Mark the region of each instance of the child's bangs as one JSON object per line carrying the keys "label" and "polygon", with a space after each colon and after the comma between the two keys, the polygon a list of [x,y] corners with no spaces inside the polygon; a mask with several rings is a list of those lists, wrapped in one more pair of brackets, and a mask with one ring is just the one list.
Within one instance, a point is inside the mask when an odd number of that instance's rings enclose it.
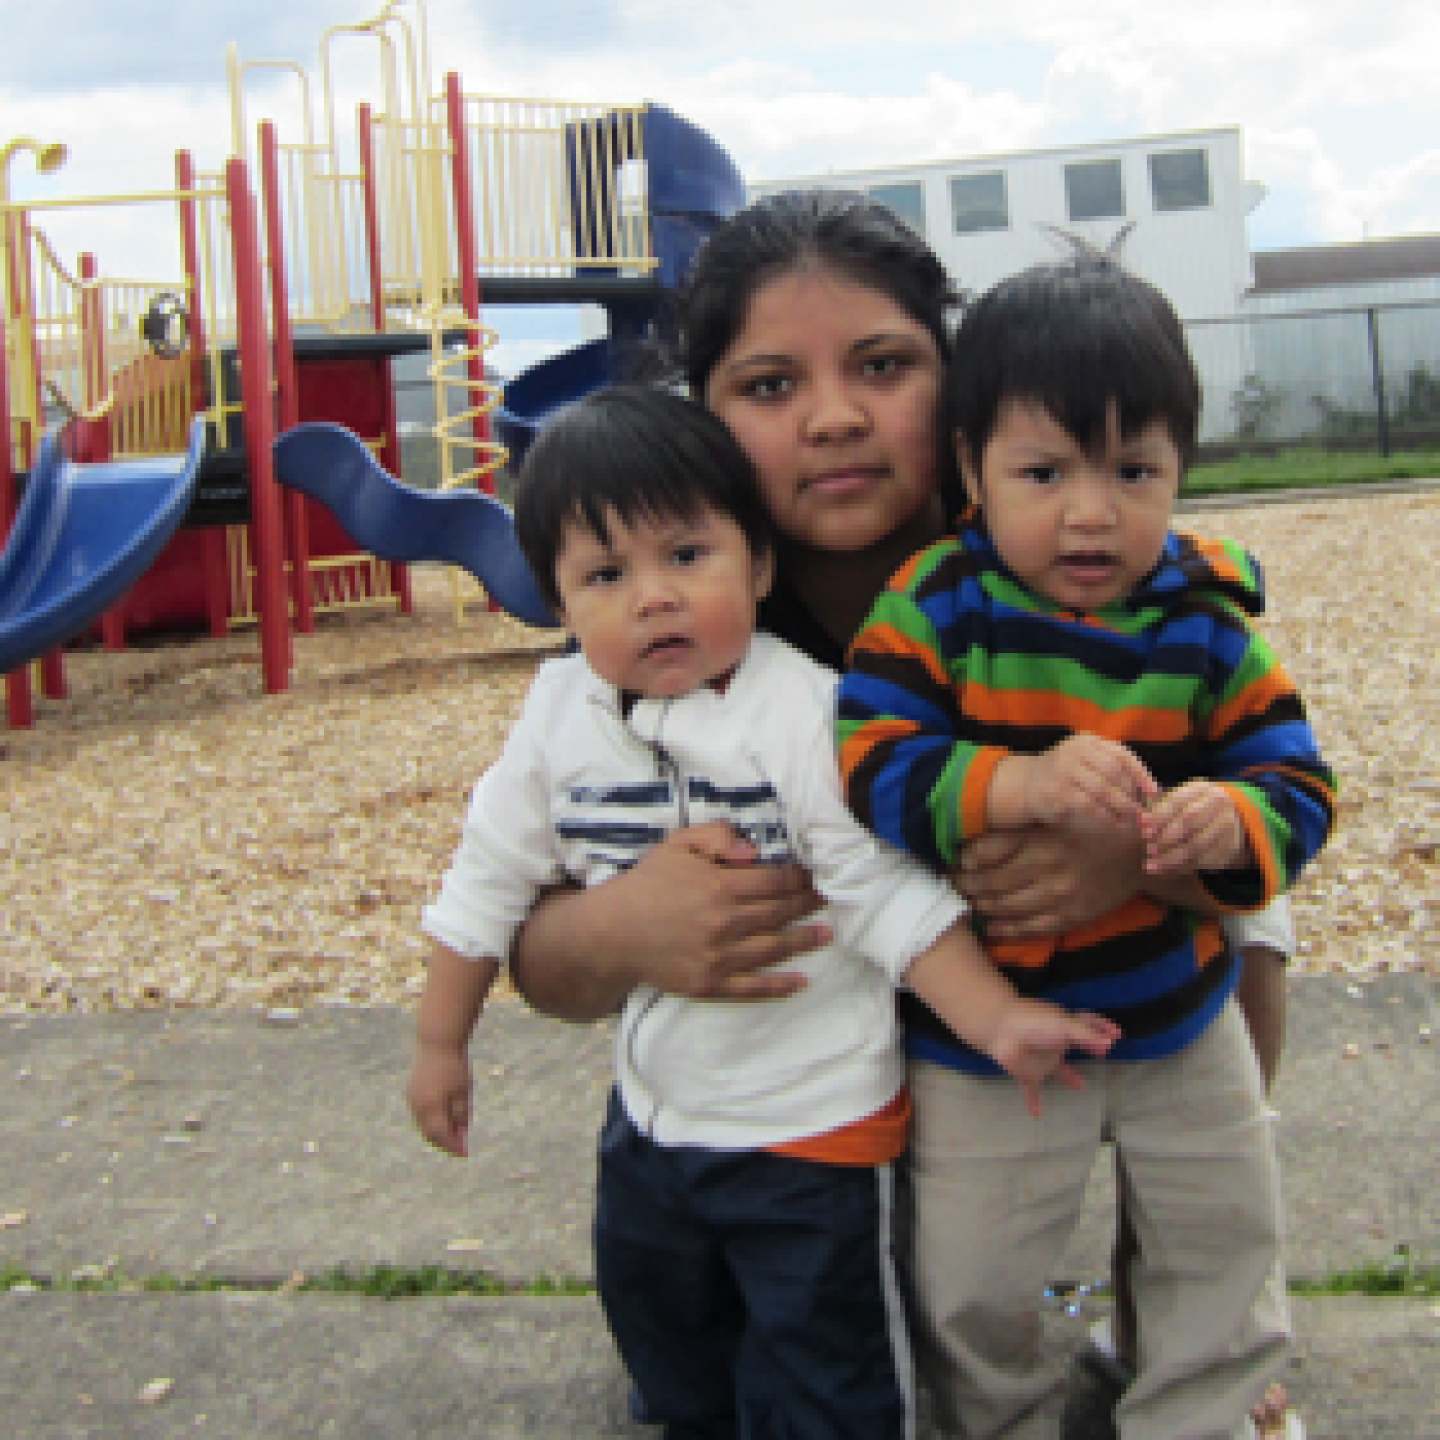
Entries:
{"label": "child's bangs", "polygon": [[611,544],[610,522],[617,519],[622,525],[662,524],[668,521],[695,522],[706,506],[705,495],[692,484],[686,483],[684,473],[671,466],[643,462],[633,465],[598,464],[586,471],[573,490],[569,521],[582,524],[603,544]]}
{"label": "child's bangs", "polygon": [[1111,312],[1092,314],[1073,323],[1048,326],[1011,350],[998,381],[998,395],[1029,398],[1043,407],[1088,453],[1099,454],[1109,444],[1112,406],[1122,440],[1128,440],[1156,419],[1165,421],[1178,448],[1186,451],[1194,428],[1195,402],[1185,358],[1166,343],[1163,331],[1134,324],[1134,317]]}

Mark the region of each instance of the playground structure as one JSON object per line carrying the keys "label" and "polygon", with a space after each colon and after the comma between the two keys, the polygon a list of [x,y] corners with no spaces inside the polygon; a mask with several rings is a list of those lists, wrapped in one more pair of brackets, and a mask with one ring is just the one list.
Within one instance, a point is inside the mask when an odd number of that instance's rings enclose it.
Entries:
{"label": "playground structure", "polygon": [[[265,690],[287,688],[293,631],[310,632],[317,612],[367,604],[410,610],[407,559],[457,559],[534,624],[544,619],[530,586],[518,583],[508,511],[477,496],[426,494],[402,485],[392,361],[412,351],[428,356],[441,487],[493,493],[493,475],[553,409],[605,380],[620,352],[643,335],[709,229],[743,202],[743,181],[711,138],[665,108],[466,95],[455,72],[433,88],[423,0],[389,0],[373,18],[323,32],[319,123],[307,71],[290,61],[227,59],[232,129],[223,170],[200,172],[188,151],[177,153],[173,188],[130,194],[9,202],[8,164],[28,150],[42,172],[58,168],[64,149],[23,136],[0,147],[0,532],[21,539],[22,493],[62,470],[70,483],[54,494],[85,495],[91,534],[114,522],[107,544],[49,558],[72,572],[62,616],[44,614],[54,590],[0,587],[0,652],[10,725],[32,724],[35,671],[44,695],[64,696],[62,639],[93,627],[110,649],[141,629],[258,627]],[[44,233],[47,213],[142,206],[177,225],[181,273],[143,280],[107,275],[90,251],[68,269]],[[484,362],[499,333],[481,316],[484,305],[591,302],[605,308],[609,333],[516,377],[504,404]],[[371,500],[338,493],[335,479],[288,470],[311,494],[277,484],[272,442],[304,421],[337,421],[362,438],[374,462],[340,464],[343,445],[291,452],[323,457]],[[343,163],[332,62],[340,42],[374,47],[380,96],[356,107],[351,167]],[[278,70],[298,84],[299,133],[282,139],[273,120],[247,125],[246,81],[260,70]],[[206,439],[181,507],[175,497],[196,416]],[[144,572],[134,575],[137,531],[154,546],[162,491],[168,534]],[[65,421],[47,472],[38,465],[44,433]],[[464,537],[438,541],[459,514]]]}

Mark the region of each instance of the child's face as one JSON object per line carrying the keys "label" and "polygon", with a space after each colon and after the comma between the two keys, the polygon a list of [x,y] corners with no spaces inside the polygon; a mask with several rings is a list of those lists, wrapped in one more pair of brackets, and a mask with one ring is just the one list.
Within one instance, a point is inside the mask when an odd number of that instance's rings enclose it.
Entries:
{"label": "child's face", "polygon": [[1102,454],[1091,455],[1041,406],[1031,401],[1009,400],[1002,404],[993,433],[978,458],[956,436],[969,500],[979,505],[1000,556],[1021,581],[1051,602],[1069,609],[1092,610],[1124,598],[1156,564],[1169,526],[1182,472],[1181,457],[1165,421],[1156,419],[1128,439],[1119,436],[1117,411],[1112,403]]}
{"label": "child's face", "polygon": [[755,557],[740,527],[727,515],[705,508],[694,518],[638,519],[626,525],[612,509],[605,515],[608,543],[601,541],[581,519],[567,525],[556,561],[555,578],[564,620],[596,673],[619,688],[658,699],[683,694],[727,673],[743,657],[754,629],[756,606],[768,591],[773,571],[771,556]]}
{"label": "child's face", "polygon": [[789,540],[817,550],[850,552],[867,549],[921,516],[938,523],[936,422],[941,364],[931,333],[884,293],[817,264],[784,272],[760,286],[750,301],[743,326],[710,375],[704,399],[711,410],[726,423],[756,467],[768,511],[778,531]]}

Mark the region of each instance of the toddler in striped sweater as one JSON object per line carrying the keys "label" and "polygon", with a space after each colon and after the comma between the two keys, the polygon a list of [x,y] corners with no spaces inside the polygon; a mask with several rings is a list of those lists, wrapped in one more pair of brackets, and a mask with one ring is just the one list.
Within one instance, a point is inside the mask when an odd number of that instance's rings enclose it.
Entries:
{"label": "toddler in striped sweater", "polygon": [[1142,1243],[1133,1274],[1143,1344],[1136,1378],[1115,1412],[1122,1437],[1251,1435],[1247,1408],[1284,1367],[1290,1335],[1279,1268],[1281,1210],[1274,1148],[1255,1059],[1232,999],[1240,966],[1221,935],[1219,914],[1261,907],[1287,887],[1328,836],[1334,789],[1293,684],[1249,619],[1264,606],[1259,569],[1237,545],[1202,541],[1169,528],[1181,478],[1195,450],[1201,390],[1177,315],[1156,289],[1106,260],[1088,258],[1031,269],[998,285],[969,310],[956,338],[947,401],[969,507],[954,535],[916,554],[896,573],[853,643],[838,705],[841,764],[851,808],[879,835],[945,871],[975,835],[1038,824],[1131,831],[1143,846],[1150,889],[1083,930],[1036,942],[992,944],[989,952],[1022,994],[1107,1015],[1123,1032],[1082,1091],[1068,1092],[1032,1122],[995,1083],[996,1068],[909,996],[905,1014],[918,1120],[911,1157],[917,1245],[947,1233],[966,1254],[941,1274],[916,1277],[919,1340],[946,1381],[948,1419],[966,1434],[1030,1435],[1058,1379],[1040,1360],[1034,1302],[1060,1259],[1100,1140],[1113,1137]]}

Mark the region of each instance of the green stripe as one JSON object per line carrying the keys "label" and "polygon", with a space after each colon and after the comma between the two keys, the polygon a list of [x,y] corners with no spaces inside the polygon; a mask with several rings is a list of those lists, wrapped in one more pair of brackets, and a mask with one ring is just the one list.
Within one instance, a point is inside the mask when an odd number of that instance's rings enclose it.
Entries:
{"label": "green stripe", "polygon": [[1090,702],[1108,712],[1131,708],[1187,713],[1196,691],[1194,676],[1150,672],[1130,680],[1117,680],[1095,673],[1084,664],[1071,658],[1006,652],[993,654],[974,644],[951,663],[951,673],[999,691],[1049,690]]}
{"label": "green stripe", "polygon": [[1217,698],[1215,708],[1228,705],[1242,695],[1244,691],[1267,677],[1276,669],[1277,663],[1275,655],[1263,638],[1256,634],[1252,634],[1245,656],[1229,677],[1227,684]]}
{"label": "green stripe", "polygon": [[909,639],[921,644],[939,656],[939,644],[935,628],[928,618],[907,594],[886,590],[877,598],[863,627],[867,631],[878,625],[892,626]]}

